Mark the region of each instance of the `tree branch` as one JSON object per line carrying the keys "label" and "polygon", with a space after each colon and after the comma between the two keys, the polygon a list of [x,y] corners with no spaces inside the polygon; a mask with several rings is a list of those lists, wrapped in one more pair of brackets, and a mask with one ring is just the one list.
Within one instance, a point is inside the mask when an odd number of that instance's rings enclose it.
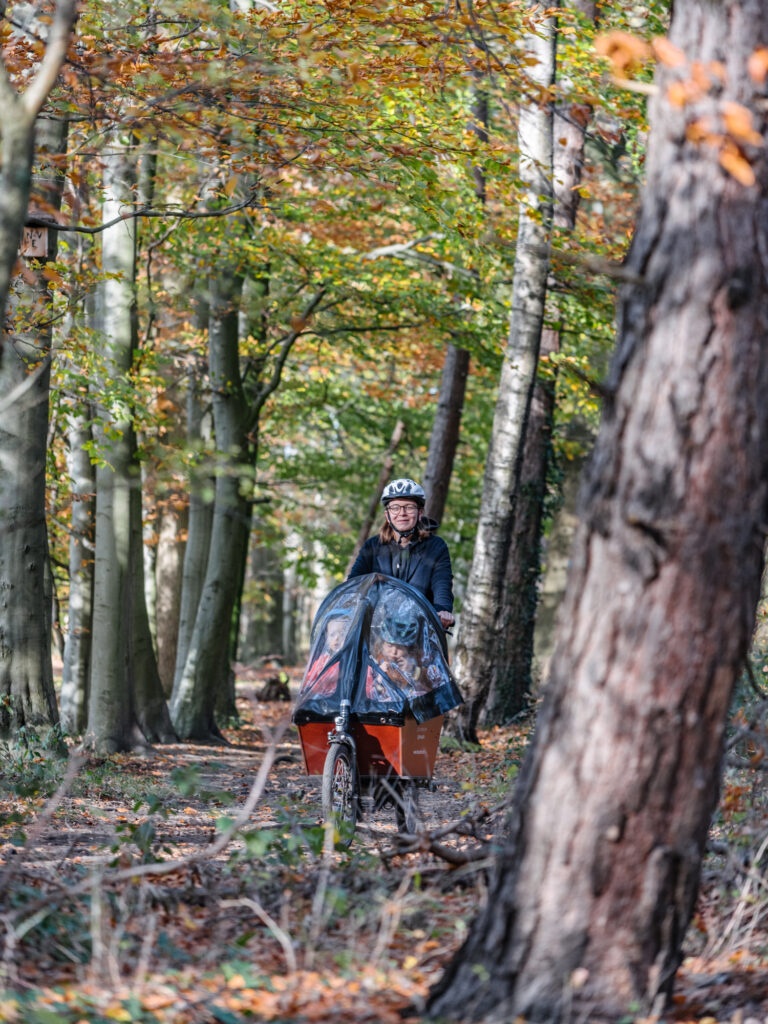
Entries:
{"label": "tree branch", "polygon": [[284,339],[280,346],[272,373],[269,378],[259,390],[257,398],[251,412],[249,432],[253,430],[265,401],[276,389],[279,385],[283,369],[294,343],[304,332],[304,328],[326,293],[327,289],[324,285],[309,302],[301,315],[301,327],[290,332]]}
{"label": "tree branch", "polygon": [[70,38],[77,16],[77,0],[58,0],[53,21],[48,37],[43,58],[32,82],[21,96],[21,106],[30,118],[34,119],[41,109],[54,85],[65,59]]}

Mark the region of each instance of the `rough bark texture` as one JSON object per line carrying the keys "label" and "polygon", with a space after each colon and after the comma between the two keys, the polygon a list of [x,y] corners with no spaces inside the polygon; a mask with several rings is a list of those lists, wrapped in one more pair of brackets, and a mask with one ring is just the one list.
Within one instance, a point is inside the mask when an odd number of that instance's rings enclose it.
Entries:
{"label": "rough bark texture", "polygon": [[[498,614],[501,604],[519,472],[521,443],[525,430],[538,357],[549,266],[550,224],[551,219],[552,113],[549,103],[533,104],[520,111],[518,136],[520,147],[520,176],[524,186],[519,219],[509,336],[503,361],[491,440],[485,468],[482,501],[472,565],[463,606],[453,667],[466,701],[454,719],[459,731],[468,739],[477,742],[477,723],[490,686],[498,634]],[[538,25],[538,35],[528,37],[526,44],[538,61],[528,73],[546,98],[554,76],[554,26],[549,18]]]}
{"label": "rough bark texture", "polygon": [[[0,633],[0,732],[13,733],[23,726],[54,725],[58,720],[51,661],[51,593],[46,577],[48,561],[45,478],[48,434],[49,364],[52,339],[51,296],[41,267],[56,256],[57,234],[50,231],[44,251],[34,260],[25,260],[24,272],[15,278],[6,311],[5,357],[0,364],[0,393],[5,399],[0,410]],[[66,124],[46,119],[39,127],[38,148],[41,171],[37,190],[39,199],[55,209],[60,205],[64,177],[55,169],[55,158],[66,150]]]}
{"label": "rough bark texture", "polygon": [[662,69],[652,120],[643,208],[627,266],[638,282],[622,297],[617,350],[609,382],[612,395],[582,492],[582,522],[575,544],[550,681],[534,742],[516,790],[508,845],[499,859],[486,908],[430,1001],[433,1014],[460,1019],[559,1021],[573,1011],[594,1020],[620,1020],[633,1006],[657,1011],[671,987],[698,886],[702,853],[718,791],[723,731],[732,690],[750,641],[763,563],[764,526],[768,509],[768,265],[768,173],[762,146],[749,150],[758,179],[754,187],[738,182],[718,164],[718,147],[686,140],[686,126],[705,119],[714,131],[728,132],[723,115],[734,100],[755,111],[758,130],[765,136],[764,86],[747,77],[747,56],[768,41],[768,1],[712,3],[683,0],[675,6],[671,40],[705,68],[720,60],[726,72],[682,107],[668,103],[669,80],[688,81],[691,64]]}

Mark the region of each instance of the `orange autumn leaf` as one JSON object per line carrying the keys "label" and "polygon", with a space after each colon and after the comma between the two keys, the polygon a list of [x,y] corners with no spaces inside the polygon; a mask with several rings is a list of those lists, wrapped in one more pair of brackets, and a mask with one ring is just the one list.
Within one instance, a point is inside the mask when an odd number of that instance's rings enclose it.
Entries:
{"label": "orange autumn leaf", "polygon": [[747,64],[748,73],[754,82],[759,85],[763,85],[768,75],[768,47],[760,47],[752,53],[748,59]]}
{"label": "orange autumn leaf", "polygon": [[652,50],[659,62],[669,67],[678,67],[683,66],[686,62],[686,57],[684,52],[679,48],[673,44],[664,36],[660,36],[653,39],[651,45]]}
{"label": "orange autumn leaf", "polygon": [[691,78],[700,89],[704,92],[708,91],[712,85],[720,82],[721,80],[716,68],[710,63],[704,63],[700,61],[693,61],[691,65]]}
{"label": "orange autumn leaf", "polygon": [[628,70],[641,64],[651,56],[651,49],[645,41],[629,33],[618,30],[596,36],[595,47],[598,54],[609,59],[615,72],[623,74]]}
{"label": "orange autumn leaf", "polygon": [[691,122],[686,128],[686,140],[694,144],[699,144],[706,143],[719,145],[722,141],[722,136],[712,131],[710,123],[705,119],[702,119]]}
{"label": "orange autumn leaf", "polygon": [[727,147],[722,150],[719,156],[719,163],[730,176],[746,187],[751,186],[755,184],[755,174],[748,160],[735,148]]}
{"label": "orange autumn leaf", "polygon": [[727,132],[736,142],[758,145],[762,144],[762,137],[754,128],[752,113],[749,109],[740,104],[733,102],[728,102],[723,105],[723,121]]}
{"label": "orange autumn leaf", "polygon": [[684,81],[674,81],[669,84],[667,91],[667,97],[670,104],[676,107],[683,107],[697,99],[702,95],[701,90],[693,80],[688,80]]}
{"label": "orange autumn leaf", "polygon": [[711,61],[708,66],[711,76],[717,83],[724,84],[727,78],[727,72],[724,63],[720,61]]}

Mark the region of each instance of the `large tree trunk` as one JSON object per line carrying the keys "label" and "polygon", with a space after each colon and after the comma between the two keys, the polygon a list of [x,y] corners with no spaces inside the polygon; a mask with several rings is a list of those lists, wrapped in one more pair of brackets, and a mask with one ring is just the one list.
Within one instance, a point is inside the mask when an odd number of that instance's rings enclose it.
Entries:
{"label": "large tree trunk", "polygon": [[471,569],[461,619],[453,667],[466,701],[455,717],[465,738],[476,742],[478,718],[490,687],[498,632],[498,614],[501,604],[519,473],[519,461],[538,358],[549,267],[552,190],[552,112],[548,94],[554,78],[554,26],[551,19],[543,19],[537,35],[528,37],[528,46],[538,62],[529,71],[532,83],[541,88],[540,101],[521,110],[519,118],[520,175],[524,190],[520,206],[510,330],[503,361],[490,446],[486,462],[481,508]]}
{"label": "large tree trunk", "polygon": [[[752,110],[760,135],[767,136],[763,83],[748,77],[747,60],[755,46],[768,40],[768,1],[710,3],[682,0],[675,7],[670,39],[688,55],[686,64],[660,69],[647,162],[648,186],[626,270],[638,281],[622,296],[617,350],[608,384],[612,394],[582,492],[582,522],[576,539],[551,675],[534,742],[516,790],[508,845],[497,863],[487,905],[430,1001],[433,1014],[466,1020],[562,1020],[569,1005],[577,1016],[617,1021],[631,1011],[656,1012],[669,994],[696,896],[708,826],[718,795],[724,727],[734,685],[748,649],[760,587],[768,496],[768,265],[768,220],[761,214],[768,200],[768,180],[764,144],[751,150],[757,182],[750,186],[744,131],[722,150],[685,131],[693,123],[727,135],[738,103]],[[689,81],[693,60],[701,67],[724,66],[709,92],[690,93],[684,106],[670,104],[669,84]],[[736,181],[718,161],[723,153],[741,179]]]}
{"label": "large tree trunk", "polygon": [[[0,732],[6,735],[28,725],[55,725],[58,721],[51,660],[51,604],[47,574],[48,552],[45,503],[49,397],[49,366],[52,338],[51,296],[42,268],[56,257],[58,233],[45,231],[35,241],[28,239],[33,252],[25,248],[24,270],[15,280],[6,311],[6,356],[0,364],[0,394],[4,395],[0,416],[0,589],[5,596],[0,603],[0,633],[3,639],[0,660]],[[67,123],[46,119],[39,124],[38,136],[41,170],[36,189],[36,204],[55,210],[59,208],[64,180],[56,160],[66,151]]]}
{"label": "large tree trunk", "polygon": [[217,451],[221,452],[222,464],[216,478],[212,528],[206,573],[184,666],[175,683],[171,703],[172,716],[176,730],[183,739],[211,740],[221,736],[214,717],[217,700],[229,672],[229,647],[232,619],[250,527],[250,488],[240,477],[254,467],[255,451],[248,430],[248,410],[243,390],[239,364],[239,307],[243,281],[233,273],[218,278],[211,283],[210,336],[210,370]]}
{"label": "large tree trunk", "polygon": [[[8,299],[23,227],[27,218],[34,147],[34,132],[35,120],[55,82],[66,55],[72,29],[76,19],[77,0],[57,0],[52,21],[47,27],[45,52],[32,80],[23,93],[18,94],[11,83],[5,66],[0,55],[0,137],[2,141],[0,152],[0,311],[4,312]],[[46,221],[53,223],[52,218],[46,213]],[[39,31],[42,23],[37,22],[34,27]]]}
{"label": "large tree trunk", "polygon": [[[124,394],[116,404],[120,419],[103,410],[104,425],[97,434],[103,459],[97,470],[93,637],[87,733],[87,743],[94,748],[109,753],[143,745],[145,741],[171,741],[174,737],[154,657],[145,600],[142,546],[140,477],[136,455],[136,444],[128,400]],[[105,343],[105,391],[129,378],[137,342],[135,299],[135,222],[126,219],[104,231],[102,238],[102,262],[105,275],[101,313]],[[135,156],[129,144],[118,142],[104,155],[104,220],[109,223],[132,200],[135,181]]]}

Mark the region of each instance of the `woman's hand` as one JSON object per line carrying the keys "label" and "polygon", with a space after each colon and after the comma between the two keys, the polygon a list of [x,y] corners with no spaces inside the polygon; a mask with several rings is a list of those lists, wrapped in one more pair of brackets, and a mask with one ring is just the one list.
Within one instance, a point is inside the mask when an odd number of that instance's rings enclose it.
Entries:
{"label": "woman's hand", "polygon": [[455,618],[453,614],[446,610],[442,610],[437,613],[443,627],[446,630],[455,624]]}

